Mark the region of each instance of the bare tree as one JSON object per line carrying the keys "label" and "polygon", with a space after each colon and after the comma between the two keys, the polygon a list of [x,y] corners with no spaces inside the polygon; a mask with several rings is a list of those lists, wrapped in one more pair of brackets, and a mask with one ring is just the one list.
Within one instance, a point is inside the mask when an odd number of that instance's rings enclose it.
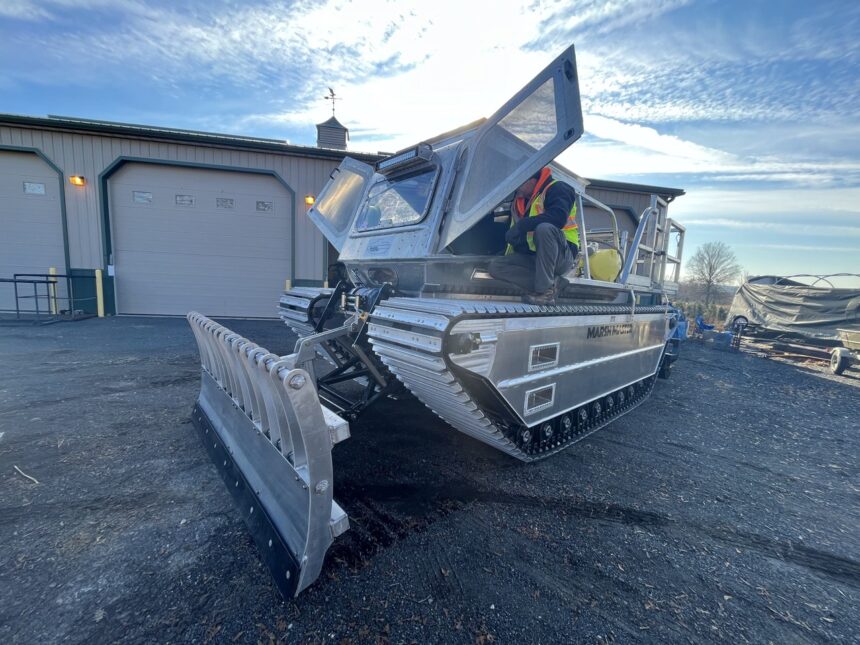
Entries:
{"label": "bare tree", "polygon": [[728,245],[722,242],[709,242],[699,246],[687,265],[687,271],[692,281],[703,286],[706,307],[711,304],[717,285],[730,283],[736,279],[741,269],[734,254]]}

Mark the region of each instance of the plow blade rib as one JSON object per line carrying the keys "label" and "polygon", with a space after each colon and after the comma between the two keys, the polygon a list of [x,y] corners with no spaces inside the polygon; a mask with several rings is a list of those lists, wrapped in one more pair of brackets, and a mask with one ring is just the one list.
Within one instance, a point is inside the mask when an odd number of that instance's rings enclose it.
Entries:
{"label": "plow blade rib", "polygon": [[279,589],[287,599],[296,595],[318,578],[327,550],[334,538],[348,528],[348,517],[333,499],[332,445],[349,436],[348,423],[321,404],[311,375],[296,366],[295,354],[280,358],[200,314],[192,312],[187,317],[198,344],[202,367],[201,392],[193,413],[193,420],[207,450],[239,507],[264,561],[269,567]]}

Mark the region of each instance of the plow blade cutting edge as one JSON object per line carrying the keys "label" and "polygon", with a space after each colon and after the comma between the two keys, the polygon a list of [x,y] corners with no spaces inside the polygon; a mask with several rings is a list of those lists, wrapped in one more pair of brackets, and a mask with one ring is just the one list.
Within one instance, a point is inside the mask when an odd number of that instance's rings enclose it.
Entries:
{"label": "plow blade cutting edge", "polygon": [[193,421],[209,454],[238,505],[263,559],[271,570],[277,586],[286,599],[293,597],[310,585],[319,575],[326,551],[334,539],[348,528],[348,517],[333,499],[333,479],[331,450],[334,443],[349,436],[348,424],[321,404],[311,375],[296,362],[297,354],[277,356],[200,314],[191,311],[187,317],[197,341],[202,365],[201,391],[193,412]]}

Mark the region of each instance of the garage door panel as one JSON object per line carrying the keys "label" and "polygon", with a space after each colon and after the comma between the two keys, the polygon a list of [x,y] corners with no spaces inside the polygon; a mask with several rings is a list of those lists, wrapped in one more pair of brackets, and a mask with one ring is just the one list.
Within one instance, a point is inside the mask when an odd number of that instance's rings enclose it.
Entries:
{"label": "garage door panel", "polygon": [[257,228],[262,227],[272,227],[271,233],[280,233],[279,237],[288,238],[288,230],[279,231],[279,224],[283,218],[289,216],[289,209],[283,207],[278,209],[279,214],[262,216],[250,215],[239,213],[228,214],[207,212],[201,209],[177,213],[170,211],[157,211],[153,209],[128,209],[135,215],[126,222],[126,229],[118,239],[133,231],[138,231],[156,225],[162,228],[167,232],[180,233],[199,233],[199,225],[202,223],[214,229],[222,228],[235,231],[247,227]]}
{"label": "garage door panel", "polygon": [[[128,163],[110,181],[112,223],[118,309],[120,313],[136,313],[182,315],[193,308],[217,316],[275,317],[278,298],[290,270],[291,199],[282,185],[269,175]],[[188,195],[182,198],[194,206],[176,205],[176,195]],[[134,192],[144,194],[145,204],[134,201]],[[266,212],[257,211],[257,202],[261,202]],[[220,208],[226,202],[232,208]]]}
{"label": "garage door panel", "polygon": [[271,275],[280,285],[290,274],[283,272],[283,265],[281,259],[261,258],[226,258],[222,256],[217,257],[200,255],[182,267],[182,274],[177,274],[177,264],[170,254],[125,253],[123,263],[116,271],[118,279],[127,279],[133,276],[145,277],[149,275],[161,278],[167,276],[175,280],[180,279],[184,276],[199,278],[210,276],[214,280],[219,278],[224,279],[234,276],[241,280],[247,281],[249,277],[257,281]]}
{"label": "garage door panel", "polygon": [[[43,160],[33,153],[23,152],[0,151],[0,278],[10,278],[16,273],[46,273],[50,267],[57,267],[62,274],[65,269],[65,254],[59,180],[57,173]],[[14,288],[10,284],[0,284],[0,310],[15,310]],[[31,285],[23,285],[22,289],[32,292]],[[37,190],[40,194],[29,194],[24,190]],[[32,301],[21,304],[27,307],[32,307]]]}
{"label": "garage door panel", "polygon": [[232,232],[221,229],[199,229],[193,232],[179,232],[161,229],[163,236],[159,239],[153,239],[152,233],[147,227],[130,232],[127,238],[120,241],[114,248],[119,252],[143,252],[173,254],[178,253],[186,253],[190,255],[211,255],[213,248],[232,256],[248,257],[256,254],[279,259],[285,255],[284,247],[289,245],[289,236],[270,236],[255,232],[261,228],[250,228],[237,232]]}
{"label": "garage door panel", "polygon": [[211,206],[207,207],[203,206],[185,209],[178,209],[154,207],[143,207],[125,206],[130,211],[134,211],[138,220],[142,223],[157,221],[161,223],[174,225],[180,228],[184,225],[196,223],[201,216],[214,224],[228,224],[233,225],[238,222],[271,221],[280,219],[285,213],[289,213],[289,203],[275,205],[273,211],[268,213],[251,213],[239,211],[214,211]]}
{"label": "garage door panel", "polygon": [[[164,232],[164,238],[160,241],[148,240],[136,245],[133,240],[125,240],[114,248],[118,251],[126,251],[160,253],[170,253],[183,252],[193,255],[210,255],[213,248],[239,256],[246,257],[252,254],[264,254],[273,257],[284,257],[284,245],[289,245],[289,238],[269,237],[249,231],[233,234],[217,230],[211,231],[198,231],[192,236],[204,238],[196,242],[190,242],[191,233],[186,235]],[[152,234],[147,232],[148,238]]]}

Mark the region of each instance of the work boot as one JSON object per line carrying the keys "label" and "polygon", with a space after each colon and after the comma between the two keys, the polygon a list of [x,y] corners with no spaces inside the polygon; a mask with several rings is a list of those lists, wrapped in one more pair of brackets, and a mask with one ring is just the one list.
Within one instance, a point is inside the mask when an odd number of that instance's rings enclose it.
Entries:
{"label": "work boot", "polygon": [[541,306],[546,305],[551,305],[555,304],[555,288],[553,287],[541,292],[534,292],[528,293],[523,296],[523,301],[528,304]]}

